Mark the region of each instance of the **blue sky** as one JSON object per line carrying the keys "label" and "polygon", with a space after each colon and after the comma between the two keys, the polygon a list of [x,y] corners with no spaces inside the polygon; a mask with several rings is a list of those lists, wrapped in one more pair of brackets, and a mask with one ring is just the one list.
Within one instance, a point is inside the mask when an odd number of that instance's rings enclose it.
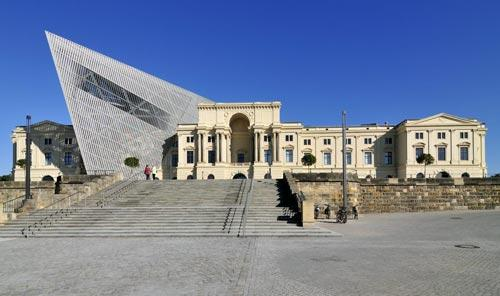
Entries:
{"label": "blue sky", "polygon": [[479,119],[487,123],[487,159],[490,173],[500,173],[500,153],[493,147],[500,147],[500,16],[500,1],[256,1],[118,1],[2,1],[0,5],[0,81],[2,109],[0,120],[0,174],[9,173],[12,165],[11,131],[17,125],[23,124],[26,113],[32,114],[34,121],[47,119],[70,124],[69,116],[44,34],[45,29],[207,97],[220,102],[279,100],[283,102],[282,121],[301,121],[308,125],[336,125],[340,123],[340,110],[347,109],[349,124],[379,122],[397,123],[406,118],[419,118],[441,112]]}

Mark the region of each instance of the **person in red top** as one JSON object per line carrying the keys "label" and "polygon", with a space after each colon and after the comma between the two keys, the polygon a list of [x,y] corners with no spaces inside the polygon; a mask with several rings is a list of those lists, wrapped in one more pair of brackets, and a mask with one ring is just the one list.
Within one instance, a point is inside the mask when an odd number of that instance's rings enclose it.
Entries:
{"label": "person in red top", "polygon": [[152,172],[151,167],[150,169],[149,165],[146,165],[145,170],[144,168],[144,173],[146,176],[146,180],[150,180],[150,176]]}

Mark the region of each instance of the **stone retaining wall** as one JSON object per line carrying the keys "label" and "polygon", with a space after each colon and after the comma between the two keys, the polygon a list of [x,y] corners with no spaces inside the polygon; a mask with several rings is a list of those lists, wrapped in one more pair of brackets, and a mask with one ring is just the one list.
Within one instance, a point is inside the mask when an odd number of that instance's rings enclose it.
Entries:
{"label": "stone retaining wall", "polygon": [[[463,179],[433,179],[425,180],[413,179],[409,180],[397,179],[376,179],[370,180],[358,179],[353,174],[349,178],[349,191],[348,195],[350,205],[357,205],[360,213],[407,212],[476,209],[493,209],[500,204],[500,178],[489,178],[481,179],[477,178]],[[297,187],[303,192],[307,199],[312,199],[315,204],[323,208],[328,204],[333,206],[335,210],[342,204],[342,183],[340,174],[322,174],[322,176],[313,176],[316,174],[293,174]]]}

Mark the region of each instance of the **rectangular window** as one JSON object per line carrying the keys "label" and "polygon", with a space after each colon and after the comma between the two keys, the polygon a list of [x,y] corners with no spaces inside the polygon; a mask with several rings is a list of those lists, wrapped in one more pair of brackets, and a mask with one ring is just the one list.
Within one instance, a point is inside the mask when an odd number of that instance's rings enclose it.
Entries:
{"label": "rectangular window", "polygon": [[365,165],[372,165],[372,154],[373,156],[372,152],[364,152],[364,161]]}
{"label": "rectangular window", "polygon": [[293,135],[286,135],[285,137],[285,141],[289,142],[293,141]]}
{"label": "rectangular window", "polygon": [[304,145],[311,145],[311,139],[304,139]]}
{"label": "rectangular window", "polygon": [[438,132],[437,134],[437,138],[440,139],[446,139],[446,133],[444,132]]}
{"label": "rectangular window", "polygon": [[271,136],[269,135],[264,135],[264,142],[271,142]]}
{"label": "rectangular window", "polygon": [[392,165],[393,161],[392,156],[392,152],[385,152],[384,155],[384,163],[387,165]]}
{"label": "rectangular window", "polygon": [[171,163],[172,167],[177,167],[178,165],[178,154],[172,154],[171,159]]}
{"label": "rectangular window", "polygon": [[390,137],[386,138],[385,139],[385,144],[387,145],[391,145],[392,143],[392,138]]}
{"label": "rectangular window", "polygon": [[292,163],[293,161],[293,150],[289,149],[285,150],[285,159],[287,163]]}
{"label": "rectangular window", "polygon": [[460,139],[468,139],[468,132],[460,132]]}
{"label": "rectangular window", "polygon": [[441,161],[445,161],[446,159],[446,148],[444,147],[438,147],[438,160]]}
{"label": "rectangular window", "polygon": [[418,159],[423,153],[424,155],[424,148],[420,147],[417,147],[415,150],[416,159]]}
{"label": "rectangular window", "polygon": [[346,145],[351,145],[352,143],[352,142],[351,138],[346,138]]}
{"label": "rectangular window", "polygon": [[65,152],[64,155],[64,164],[67,166],[69,166],[73,164],[73,156],[71,152]]}
{"label": "rectangular window", "polygon": [[331,165],[331,153],[329,152],[325,152],[323,155],[324,165]]}
{"label": "rectangular window", "polygon": [[367,145],[372,144],[372,139],[370,138],[364,138],[364,144],[369,144]]}
{"label": "rectangular window", "polygon": [[207,139],[208,143],[210,143],[215,142],[213,140],[213,136],[208,136]]}
{"label": "rectangular window", "polygon": [[215,150],[209,150],[208,153],[208,163],[215,163],[216,154]]}
{"label": "rectangular window", "polygon": [[415,135],[415,139],[423,139],[424,137],[424,136],[423,132],[416,132]]}
{"label": "rectangular window", "polygon": [[194,143],[194,136],[187,136],[186,140],[188,144],[189,143]]}
{"label": "rectangular window", "polygon": [[188,151],[187,152],[187,163],[189,164],[193,164],[194,162],[194,151],[190,150]]}
{"label": "rectangular window", "polygon": [[51,165],[52,163],[52,153],[50,152],[46,152],[45,155],[45,165]]}
{"label": "rectangular window", "polygon": [[464,161],[468,161],[469,159],[469,151],[468,147],[460,147],[460,160]]}
{"label": "rectangular window", "polygon": [[323,143],[324,141],[324,145],[331,145],[331,139],[327,138],[328,139],[324,139]]}
{"label": "rectangular window", "polygon": [[52,145],[52,138],[45,138],[44,140],[44,144],[47,145]]}
{"label": "rectangular window", "polygon": [[245,161],[245,157],[244,153],[238,153],[237,156],[237,162],[240,163],[244,163]]}
{"label": "rectangular window", "polygon": [[346,163],[347,165],[351,165],[352,163],[352,153],[350,152],[346,152]]}
{"label": "rectangular window", "polygon": [[72,145],[73,141],[73,139],[71,138],[65,138],[65,145]]}
{"label": "rectangular window", "polygon": [[272,160],[271,162],[271,150],[267,149],[265,150],[264,151],[264,161],[269,164],[271,164]]}

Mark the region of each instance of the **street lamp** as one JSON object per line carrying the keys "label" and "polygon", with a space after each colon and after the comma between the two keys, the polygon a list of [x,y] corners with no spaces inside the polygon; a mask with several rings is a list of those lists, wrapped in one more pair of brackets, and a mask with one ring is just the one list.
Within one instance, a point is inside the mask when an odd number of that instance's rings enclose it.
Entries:
{"label": "street lamp", "polygon": [[346,157],[346,112],[342,110],[342,168],[343,181],[342,183],[343,185],[342,191],[343,201],[343,205],[339,210],[337,214],[337,221],[340,223],[347,223],[348,195],[348,182],[347,178]]}
{"label": "street lamp", "polygon": [[31,156],[31,130],[30,132],[31,126],[31,116],[27,114],[26,119],[26,136],[25,169],[25,199],[31,199],[30,181]]}

